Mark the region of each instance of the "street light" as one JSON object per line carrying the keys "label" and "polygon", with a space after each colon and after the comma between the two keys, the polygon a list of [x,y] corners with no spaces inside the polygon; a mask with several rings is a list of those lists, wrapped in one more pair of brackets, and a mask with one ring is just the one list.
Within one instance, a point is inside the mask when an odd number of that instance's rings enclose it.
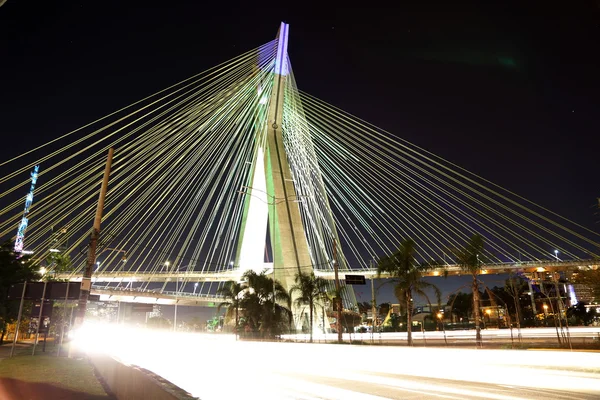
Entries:
{"label": "street light", "polygon": [[198,283],[197,281],[194,285],[194,287],[193,294],[195,295],[198,285]]}
{"label": "street light", "polygon": [[443,319],[443,314],[440,312],[438,312],[437,315],[437,317],[442,327],[444,338],[445,343],[447,346],[447,340],[444,323],[442,317]]}
{"label": "street light", "polygon": [[544,316],[545,326],[549,325],[547,323],[547,314],[548,306],[547,304],[543,304],[544,314]]}
{"label": "street light", "polygon": [[[175,294],[174,315],[174,320],[173,331],[176,332],[177,330],[177,305],[178,301],[177,297],[178,293],[178,283],[179,279],[178,274],[178,268],[176,271],[176,287]],[[168,260],[163,264],[167,267],[167,272],[169,272],[168,269],[171,264]]]}
{"label": "street light", "polygon": [[559,260],[558,256],[559,250],[555,249],[554,252],[556,259],[557,263]]}

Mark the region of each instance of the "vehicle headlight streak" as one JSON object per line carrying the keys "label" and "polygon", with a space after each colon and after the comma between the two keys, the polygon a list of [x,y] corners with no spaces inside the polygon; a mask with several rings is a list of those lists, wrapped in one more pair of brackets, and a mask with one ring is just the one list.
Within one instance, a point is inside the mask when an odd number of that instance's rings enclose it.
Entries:
{"label": "vehicle headlight streak", "polygon": [[[233,335],[190,333],[177,333],[86,322],[73,340],[73,345],[91,354],[100,353],[111,355],[128,364],[137,365],[155,372],[202,399],[221,398],[225,392],[230,399],[238,394],[252,397],[259,393],[267,398],[276,398],[290,389],[312,391],[323,394],[331,391],[331,399],[342,395],[333,388],[309,382],[307,376],[312,376],[316,379],[332,378],[400,388],[427,394],[433,390],[452,396],[472,396],[502,400],[520,399],[518,387],[591,392],[599,392],[600,354],[557,351],[525,351],[442,348],[415,348],[380,346],[343,346],[332,344],[253,342],[236,341]],[[474,382],[508,386],[507,391],[501,395],[490,392],[483,393],[442,384],[435,388],[407,377],[436,377],[442,380]],[[231,376],[235,376],[236,385],[231,385]],[[275,359],[265,355],[276,355]]]}

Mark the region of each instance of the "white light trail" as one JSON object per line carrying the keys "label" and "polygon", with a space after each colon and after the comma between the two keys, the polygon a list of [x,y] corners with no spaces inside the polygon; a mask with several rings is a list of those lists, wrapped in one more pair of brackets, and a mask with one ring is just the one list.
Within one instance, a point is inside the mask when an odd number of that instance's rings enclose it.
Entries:
{"label": "white light trail", "polygon": [[[245,398],[282,399],[292,398],[355,399],[403,398],[402,394],[410,393],[432,398],[481,398],[503,400],[515,400],[535,397],[537,389],[551,391],[556,395],[562,391],[577,392],[584,398],[590,395],[600,395],[600,353],[552,351],[536,351],[482,350],[458,348],[413,348],[389,346],[353,346],[345,345],[235,341],[232,335],[177,333],[111,325],[87,324],[74,339],[74,345],[91,353],[102,352],[116,357],[125,363],[137,365],[152,371],[202,399]],[[490,389],[481,392],[482,384]]]}

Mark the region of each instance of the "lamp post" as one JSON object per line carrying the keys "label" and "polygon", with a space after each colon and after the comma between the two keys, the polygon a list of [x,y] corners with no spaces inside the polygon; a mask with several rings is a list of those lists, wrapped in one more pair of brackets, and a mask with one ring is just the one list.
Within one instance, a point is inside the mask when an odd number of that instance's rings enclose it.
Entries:
{"label": "lamp post", "polygon": [[[422,336],[424,343],[425,347],[427,345],[425,332],[424,325],[424,321],[415,321],[418,322],[420,324]],[[415,322],[414,320],[413,322]]]}
{"label": "lamp post", "polygon": [[[177,330],[177,302],[178,282],[178,273],[176,273],[176,286],[175,295],[174,314],[174,318],[173,331],[176,332]],[[170,263],[167,259],[164,264],[167,269],[168,272],[170,264]]]}
{"label": "lamp post", "polygon": [[548,306],[547,304],[543,304],[544,314],[544,323],[546,327],[548,326],[547,323],[547,312]]}
{"label": "lamp post", "polygon": [[486,311],[485,311],[487,315],[488,319],[488,324],[491,323],[491,309],[486,309]]}
{"label": "lamp post", "polygon": [[555,249],[554,251],[555,257],[557,262],[559,262],[559,260],[558,256],[559,250]]}
{"label": "lamp post", "polygon": [[194,285],[193,295],[195,295],[198,285],[198,283],[197,281]]}
{"label": "lamp post", "polygon": [[445,345],[448,345],[447,340],[444,323],[443,320],[443,314],[440,312],[438,312],[437,315],[437,317],[442,327],[444,337]]}

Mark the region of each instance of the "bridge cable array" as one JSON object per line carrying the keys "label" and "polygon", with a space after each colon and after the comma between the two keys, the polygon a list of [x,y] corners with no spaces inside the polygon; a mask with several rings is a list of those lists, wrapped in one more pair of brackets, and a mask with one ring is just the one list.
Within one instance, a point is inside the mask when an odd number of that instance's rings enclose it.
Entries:
{"label": "bridge cable array", "polygon": [[[167,273],[181,273],[181,287],[189,292],[194,281],[186,278],[186,272],[213,273],[233,271],[247,195],[240,189],[250,186],[256,156],[266,145],[267,115],[275,71],[276,41],[272,41],[222,64],[187,79],[0,164],[2,171],[0,199],[0,233],[5,240],[14,237],[20,220],[29,169],[40,163],[41,167],[24,245],[43,261],[56,246],[72,256],[77,276],[81,271],[108,148],[116,148],[104,215],[96,277],[124,272],[152,277]],[[342,269],[357,271],[369,268],[371,260],[394,251],[402,238],[413,238],[417,244],[419,261],[450,265],[454,263],[453,251],[463,246],[475,232],[486,237],[486,263],[549,260],[555,248],[563,260],[598,258],[600,235],[452,163],[298,89],[291,67],[285,94],[282,132],[297,197],[315,270],[332,270],[333,239],[340,243]],[[108,282],[106,287],[123,285],[145,289],[154,284],[146,282]],[[217,284],[203,281],[195,290],[198,294],[215,293]],[[164,281],[160,289],[174,288],[176,283]],[[127,253],[127,263],[121,262],[122,252]],[[272,248],[266,257],[272,261]]]}

